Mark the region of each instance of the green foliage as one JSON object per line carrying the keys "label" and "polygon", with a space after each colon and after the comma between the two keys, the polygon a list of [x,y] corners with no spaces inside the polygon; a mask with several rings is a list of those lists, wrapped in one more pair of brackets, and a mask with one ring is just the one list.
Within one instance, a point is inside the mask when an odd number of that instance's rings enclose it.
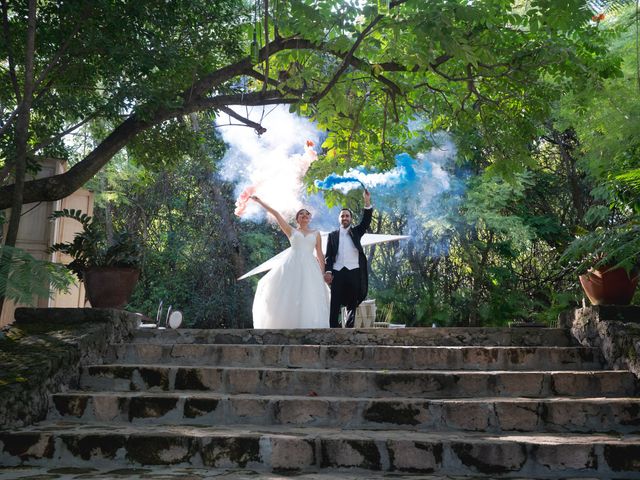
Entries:
{"label": "green foliage", "polygon": [[612,206],[619,201],[625,206],[632,202],[637,209],[638,191],[629,192],[627,188],[629,180],[633,185],[634,171],[639,168],[640,148],[640,135],[636,126],[640,123],[640,99],[638,95],[638,86],[637,57],[635,49],[635,28],[630,22],[636,14],[628,8],[624,14],[612,21],[620,31],[620,37],[611,40],[612,46],[611,55],[622,59],[621,75],[593,84],[582,90],[566,95],[561,102],[558,114],[561,124],[570,125],[576,129],[580,139],[580,148],[584,158],[583,167],[593,179],[595,185],[604,186],[596,192],[597,198]]}
{"label": "green foliage", "polygon": [[[536,319],[552,325],[559,310],[576,303],[578,297],[572,291],[565,297],[560,294],[573,286],[571,275],[557,266],[560,253],[571,241],[574,222],[578,221],[571,195],[570,166],[557,148],[548,145],[534,152],[536,168],[509,176],[506,180],[492,171],[481,175],[467,176],[466,191],[460,203],[452,203],[439,214],[428,209],[417,212],[411,219],[390,213],[380,218],[381,225],[374,225],[374,230],[390,233],[410,233],[411,239],[405,247],[394,244],[372,249],[371,297],[376,298],[379,311],[397,323],[427,326],[504,325],[511,321]],[[443,195],[435,205],[447,205],[447,196]],[[419,226],[408,231],[408,225]],[[457,137],[459,142],[469,139]]]}
{"label": "green foliage", "polygon": [[184,312],[185,325],[203,327],[250,327],[252,294],[249,282],[237,282],[236,278],[246,271],[245,263],[253,254],[260,258],[269,258],[269,244],[261,236],[259,231],[249,232],[246,238],[241,235],[241,229],[232,215],[233,207],[232,193],[229,186],[222,183],[215,175],[215,164],[224,154],[224,147],[205,116],[197,118],[201,129],[196,136],[205,140],[191,146],[178,162],[168,161],[163,168],[147,168],[138,156],[153,156],[153,143],[137,146],[118,158],[94,184],[99,200],[95,215],[101,219],[106,218],[106,210],[110,209],[116,227],[133,232],[142,240],[141,276],[128,307],[155,318],[159,302]]}
{"label": "green foliage", "polygon": [[[270,56],[267,103],[276,93],[288,99],[292,110],[311,118],[328,132],[320,159],[312,165],[308,180],[357,166],[392,168],[395,154],[425,152],[431,143],[430,132],[444,130],[453,135],[468,179],[465,197],[446,214],[408,219],[394,210],[377,220],[379,232],[406,233],[412,221],[421,227],[405,248],[395,244],[372,250],[372,293],[378,297],[381,314],[406,325],[492,325],[549,312],[576,299],[559,293],[568,287],[567,272],[557,267],[557,260],[576,232],[599,225],[621,245],[610,250],[623,262],[634,254],[640,193],[639,136],[640,112],[631,11],[615,4],[603,22],[593,22],[585,1],[434,0],[401,2],[380,19],[374,3],[336,0],[298,1],[271,3],[270,39],[275,38],[275,26],[289,47]],[[232,218],[231,188],[215,178],[215,168],[224,148],[211,131],[216,112],[195,116],[192,100],[215,106],[219,95],[261,92],[266,63],[247,64],[206,92],[191,87],[246,56],[254,27],[262,47],[263,22],[250,18],[250,5],[240,1],[117,2],[68,0],[38,3],[38,43],[36,65],[46,66],[71,39],[59,65],[39,88],[32,113],[30,145],[32,153],[72,159],[80,164],[102,139],[126,129],[121,118],[132,113],[147,123],[90,185],[96,192],[96,215],[104,225],[111,215],[118,230],[135,232],[143,244],[143,275],[131,305],[153,315],[160,299],[184,310],[188,324],[203,326],[239,326],[250,317],[251,284],[234,281],[247,263],[258,264],[281,249],[283,239],[268,227],[249,225]],[[10,2],[10,39],[0,43],[0,58],[24,58],[25,5]],[[93,231],[94,223],[76,212],[73,216],[85,226],[83,236],[59,250],[98,258],[106,256],[103,232]],[[18,102],[8,74],[0,84],[0,120],[4,123]],[[85,141],[65,142],[56,135],[89,116],[95,119],[84,128]],[[11,127],[0,138],[1,161],[9,162],[16,148]],[[326,195],[330,205],[344,201],[336,192]],[[18,59],[17,78],[22,83],[23,67]]]}
{"label": "green foliage", "polygon": [[[607,32],[588,22],[592,14],[581,0],[563,3],[542,1],[524,4],[505,1],[456,2],[442,1],[404,2],[394,8],[392,14],[382,19],[358,48],[356,55],[365,64],[349,69],[317,105],[293,107],[313,116],[330,133],[324,144],[328,169],[355,164],[389,166],[396,152],[415,153],[419,147],[415,142],[416,132],[407,128],[408,121],[418,113],[431,119],[431,129],[472,130],[479,132],[474,148],[486,148],[485,161],[494,162],[502,172],[530,162],[529,146],[539,133],[540,124],[547,118],[553,101],[570,89],[579,89],[593,77],[618,75],[616,58],[605,55]],[[314,41],[323,41],[324,51],[347,51],[350,39],[358,34],[377,14],[375,7],[366,6],[360,11],[356,4],[346,3],[326,9],[310,9],[292,2],[290,15],[278,25],[284,34],[303,31]],[[341,62],[322,52],[283,52],[274,58],[273,67],[284,70],[294,60],[304,66],[306,86],[321,88],[326,82],[327,72],[335,72]],[[317,28],[325,23],[331,27]]]}
{"label": "green foliage", "polygon": [[603,270],[620,267],[631,273],[637,273],[640,268],[640,222],[633,220],[611,227],[599,227],[575,239],[565,251],[561,259],[564,263],[569,263],[577,273],[584,273],[591,268]]}
{"label": "green foliage", "polygon": [[560,121],[575,128],[580,140],[581,165],[592,184],[591,194],[597,203],[584,215],[588,229],[576,229],[577,237],[564,253],[562,260],[580,273],[592,268],[624,267],[628,272],[636,271],[640,265],[640,173],[640,131],[637,127],[640,123],[639,73],[637,69],[638,54],[636,40],[637,12],[635,7],[624,7],[619,5],[614,9],[610,24],[621,34],[611,41],[613,55],[622,58],[621,75],[596,83],[581,91],[566,96],[560,104],[559,115]]}
{"label": "green foliage", "polygon": [[[71,126],[90,117],[113,123],[111,129],[122,121],[122,113],[135,111],[144,117],[153,109],[175,107],[185,100],[178,95],[190,86],[194,80],[241,57],[245,46],[246,3],[240,0],[148,2],[113,2],[105,0],[66,0],[58,2],[38,2],[37,9],[36,79],[49,65],[53,66],[36,89],[37,102],[32,107],[30,129],[30,149],[37,148],[32,154],[68,159],[73,156],[69,142],[64,142],[59,134]],[[22,87],[24,70],[27,4],[22,2],[8,2],[8,38],[3,34],[0,43],[0,54],[5,66],[10,53],[15,64],[18,88]],[[0,85],[1,125],[17,106],[16,93],[6,70]],[[0,159],[11,159],[15,151],[13,127],[0,136]],[[106,135],[95,138],[101,141]]]}
{"label": "green foliage", "polygon": [[61,265],[42,260],[37,260],[29,253],[19,248],[2,245],[0,249],[0,258],[2,259],[3,269],[8,269],[8,275],[0,275],[0,291],[5,292],[5,297],[10,299],[17,303],[29,305],[34,305],[36,298],[47,298],[56,291],[67,292],[73,280],[68,270]]}
{"label": "green foliage", "polygon": [[501,234],[507,237],[514,248],[525,249],[528,245],[532,236],[531,230],[515,212],[511,212],[509,208],[515,203],[523,200],[526,186],[530,185],[528,173],[518,175],[510,181],[506,181],[499,177],[488,175],[475,177],[470,183],[463,208],[462,219],[470,227],[483,227],[497,234]]}
{"label": "green foliage", "polygon": [[88,268],[113,266],[122,267],[138,267],[141,253],[139,243],[136,237],[125,231],[114,234],[112,240],[108,240],[102,226],[97,223],[89,216],[76,209],[54,211],[50,218],[69,218],[81,222],[83,230],[77,233],[71,242],[58,243],[51,246],[49,252],[59,252],[74,258],[67,266],[81,281],[83,274]]}
{"label": "green foliage", "polygon": [[203,130],[195,130],[191,124],[181,120],[170,120],[141,133],[127,147],[128,152],[132,159],[138,164],[153,170],[171,169],[179,163],[184,162],[188,156],[198,155],[199,150],[205,141],[203,137]]}

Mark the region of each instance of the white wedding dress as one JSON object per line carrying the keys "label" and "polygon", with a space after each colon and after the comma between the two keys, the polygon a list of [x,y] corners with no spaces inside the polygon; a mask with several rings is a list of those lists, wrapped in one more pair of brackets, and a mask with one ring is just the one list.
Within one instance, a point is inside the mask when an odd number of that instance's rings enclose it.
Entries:
{"label": "white wedding dress", "polygon": [[280,263],[271,269],[258,283],[253,304],[253,325],[255,329],[329,328],[329,315],[330,293],[314,253],[318,232],[313,232],[306,235],[294,228],[290,238],[291,246]]}

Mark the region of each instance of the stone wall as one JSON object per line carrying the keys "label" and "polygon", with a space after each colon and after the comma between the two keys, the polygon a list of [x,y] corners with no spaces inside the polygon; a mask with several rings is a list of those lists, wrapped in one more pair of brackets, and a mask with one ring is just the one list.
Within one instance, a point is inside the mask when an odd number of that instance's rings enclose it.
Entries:
{"label": "stone wall", "polygon": [[21,308],[16,311],[14,324],[0,331],[0,428],[13,428],[31,424],[45,418],[49,406],[50,394],[77,387],[80,372],[82,365],[101,363],[111,343],[120,342],[130,337],[139,321],[137,315],[125,311],[106,309],[51,308]]}
{"label": "stone wall", "polygon": [[559,326],[570,328],[573,335],[583,346],[597,347],[601,350],[609,366],[614,369],[629,369],[640,379],[640,306],[622,306],[604,305],[587,307],[568,312],[559,318]]}

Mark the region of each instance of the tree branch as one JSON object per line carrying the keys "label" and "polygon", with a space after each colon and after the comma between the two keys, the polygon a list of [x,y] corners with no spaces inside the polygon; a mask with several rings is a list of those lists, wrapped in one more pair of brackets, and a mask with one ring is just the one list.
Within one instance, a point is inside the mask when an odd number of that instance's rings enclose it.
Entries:
{"label": "tree branch", "polygon": [[385,97],[383,119],[382,137],[381,148],[382,153],[386,156],[386,138],[387,122],[388,104],[390,93],[386,93]]}
{"label": "tree branch", "polygon": [[246,75],[261,81],[265,84],[265,82],[272,86],[276,87],[279,85],[278,81],[274,79],[269,77],[265,77],[264,75],[252,68],[250,68],[243,72]]}
{"label": "tree branch", "polygon": [[[420,71],[421,67],[420,65],[416,65],[411,68],[399,63],[395,62],[384,62],[379,64],[385,71],[394,72],[412,72],[416,73]],[[453,56],[448,54],[442,54],[433,61],[428,64],[431,69],[436,68],[442,65],[453,58]]]}
{"label": "tree branch", "polygon": [[[6,5],[6,0],[2,0],[3,20],[3,28],[7,45],[8,52],[9,72],[14,88],[16,95],[16,101],[17,105],[15,109],[0,129],[1,136],[5,131],[13,122],[16,118],[17,114],[21,107],[22,101],[15,71],[15,67],[11,48],[8,18],[8,9]],[[81,16],[81,21],[78,22],[74,30],[62,46],[56,53],[53,58],[34,82],[33,87],[34,92],[58,63],[60,59],[70,45],[72,40],[79,31],[83,22],[88,18],[86,9]],[[40,90],[33,101],[35,103],[51,86],[53,82],[51,80],[44,89]]]}
{"label": "tree branch", "polygon": [[33,147],[29,152],[29,154],[35,154],[39,150],[62,138],[75,130],[79,128],[91,120],[97,117],[98,113],[94,113],[76,124],[71,126],[58,134],[47,139],[42,141]]}
{"label": "tree branch", "polygon": [[[133,114],[115,129],[112,133],[81,161],[75,165],[65,173],[41,179],[25,182],[24,189],[24,203],[30,203],[36,201],[53,201],[61,199],[73,193],[91,178],[129,141],[139,132],[151,126],[151,124],[140,120]],[[0,208],[5,208],[10,205],[10,200],[16,185],[10,185],[0,189]]]}
{"label": "tree branch", "polygon": [[38,88],[39,86],[49,73],[58,63],[63,54],[64,54],[71,44],[71,42],[78,32],[79,32],[82,25],[86,20],[89,16],[86,9],[80,17],[80,21],[78,21],[74,29],[65,42],[56,53],[47,66],[45,67],[36,80],[34,84],[34,90]]}
{"label": "tree branch", "polygon": [[19,106],[11,114],[5,123],[0,128],[0,135],[2,135],[5,131],[13,122],[17,116],[19,110]]}
{"label": "tree branch", "polygon": [[[62,132],[41,142],[28,151],[28,155],[34,155],[39,150],[62,138],[88,122],[97,116],[96,112],[80,122],[68,128]],[[9,158],[5,160],[5,164],[0,171],[0,185],[8,177],[9,173],[13,167],[14,163],[13,159]]]}
{"label": "tree branch", "polygon": [[[26,182],[24,189],[24,203],[30,203],[36,201],[53,201],[61,199],[73,193],[91,178],[120,150],[139,133],[172,118],[207,109],[222,110],[230,105],[245,105],[249,106],[273,104],[299,103],[299,98],[283,98],[280,92],[272,91],[246,94],[222,95],[214,97],[198,99],[183,107],[169,110],[160,109],[147,120],[141,120],[138,115],[134,113],[125,120],[92,151],[84,159],[62,174]],[[15,185],[10,185],[0,189],[0,209],[10,207]]]}
{"label": "tree branch", "polygon": [[238,114],[230,108],[226,107],[220,107],[219,110],[223,112],[248,126],[252,127],[258,135],[260,135],[266,132],[266,128],[262,127],[259,123],[254,122]]}
{"label": "tree branch", "polygon": [[[248,56],[235,63],[214,71],[198,80],[181,94],[184,102],[182,107],[170,109],[160,107],[154,112],[145,112],[145,121],[141,120],[135,113],[130,116],[118,126],[89,154],[65,173],[43,179],[38,179],[25,183],[24,194],[24,203],[59,200],[73,193],[91,178],[122,148],[140,132],[152,127],[174,117],[211,108],[216,109],[232,105],[244,105],[248,106],[263,105],[288,104],[300,102],[301,98],[285,98],[281,92],[270,90],[264,92],[206,97],[205,94],[235,77],[246,73],[253,68]],[[308,49],[320,50],[321,46],[293,37],[285,39],[278,37],[268,44],[270,55],[286,49]],[[9,208],[15,185],[11,185],[0,188],[0,208]],[[266,51],[263,47],[258,54],[261,61],[266,58]]]}
{"label": "tree branch", "polygon": [[263,92],[266,91],[269,77],[269,56],[270,58],[269,49],[269,25],[268,21],[269,15],[269,4],[268,0],[264,0],[264,24],[265,46],[265,66],[264,75]]}
{"label": "tree branch", "polygon": [[8,72],[13,86],[16,97],[16,103],[21,103],[21,94],[15,69],[15,65],[12,47],[8,16],[8,8],[6,0],[2,0],[3,27],[3,31],[6,43],[8,64],[10,68]]}
{"label": "tree branch", "polygon": [[191,104],[188,109],[189,112],[203,110],[209,108],[218,109],[222,106],[234,105],[255,106],[281,104],[290,104],[300,102],[301,98],[286,98],[282,96],[281,92],[274,90],[269,90],[264,93],[260,92],[226,95],[220,95],[213,97],[207,97],[199,99]]}
{"label": "tree branch", "polygon": [[[281,88],[285,92],[293,95],[302,96],[305,91],[305,88],[296,89],[281,85],[280,81],[273,78],[266,79],[269,85],[277,88]],[[253,69],[250,69],[242,73],[246,75],[256,79],[263,82],[265,81],[265,77],[259,72]],[[286,76],[286,72],[282,71],[281,74]]]}
{"label": "tree branch", "polygon": [[359,128],[359,124],[360,114],[365,106],[369,98],[368,92],[363,98],[356,110],[354,119],[353,123],[347,143],[347,154],[350,159],[351,157],[351,145],[353,141],[353,138],[356,132]]}
{"label": "tree branch", "polygon": [[351,60],[355,52],[362,42],[375,26],[384,17],[381,15],[377,15],[373,20],[362,32],[358,37],[350,49],[344,57],[342,63],[329,82],[321,92],[312,96],[309,103],[316,103],[326,95],[335,85],[347,68],[351,63]]}
{"label": "tree branch", "polygon": [[[22,208],[24,201],[24,192],[27,156],[27,147],[29,136],[29,128],[34,82],[35,45],[36,25],[36,0],[29,0],[25,51],[24,88],[17,119],[15,140],[16,144],[15,173],[15,182],[7,206],[12,206],[4,245],[12,247],[16,245]],[[0,276],[8,275],[7,265],[3,264]],[[4,289],[0,294],[0,311],[4,300]]]}

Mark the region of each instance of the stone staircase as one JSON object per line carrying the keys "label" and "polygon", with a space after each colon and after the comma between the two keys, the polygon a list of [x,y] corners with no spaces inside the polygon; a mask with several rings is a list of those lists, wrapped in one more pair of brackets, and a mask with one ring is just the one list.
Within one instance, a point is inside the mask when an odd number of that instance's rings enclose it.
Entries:
{"label": "stone staircase", "polygon": [[293,473],[337,471],[388,472],[399,475],[430,474],[452,476],[540,478],[640,478],[640,387],[629,371],[606,370],[599,350],[576,346],[567,330],[535,328],[425,329],[308,330],[278,331],[242,330],[138,330],[131,342],[113,345],[105,364],[86,366],[81,374],[79,389],[53,395],[47,421],[15,431],[0,431],[0,465],[58,465],[114,468],[149,465],[171,465]]}

